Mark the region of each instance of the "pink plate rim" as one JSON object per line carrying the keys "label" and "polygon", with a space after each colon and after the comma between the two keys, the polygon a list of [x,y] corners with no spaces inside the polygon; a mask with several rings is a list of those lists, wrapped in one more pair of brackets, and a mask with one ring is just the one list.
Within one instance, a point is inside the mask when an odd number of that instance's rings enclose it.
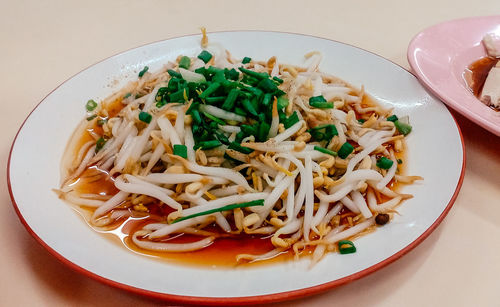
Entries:
{"label": "pink plate rim", "polygon": [[[133,293],[148,297],[152,299],[157,299],[177,303],[197,305],[243,305],[269,303],[290,300],[309,296],[323,292],[359,279],[372,273],[384,267],[397,260],[409,252],[417,246],[424,240],[436,229],[446,216],[451,209],[457,197],[462,185],[464,178],[466,162],[466,154],[463,136],[459,126],[454,116],[450,113],[455,122],[459,134],[462,147],[462,163],[460,175],[456,188],[450,200],[444,210],[428,229],[412,242],[398,252],[394,254],[382,261],[363,270],[348,276],[318,285],[296,290],[264,295],[237,297],[226,298],[222,297],[207,297],[176,295],[151,291],[131,286],[105,278],[99,275],[89,271],[67,259],[53,249],[37,235],[29,225],[21,214],[13,194],[10,177],[10,168],[13,149],[19,134],[27,120],[36,109],[44,102],[46,98],[56,90],[63,84],[82,71],[70,77],[55,88],[39,102],[26,118],[16,134],[11,146],[7,166],[7,181],[9,193],[13,206],[18,217],[26,229],[40,245],[41,245],[53,256],[68,267],[81,274],[107,285]],[[268,32],[292,34],[312,37],[326,40],[351,46],[369,53],[388,61],[411,74],[413,74],[399,65],[372,52],[347,44],[334,40],[311,35],[281,31],[258,31],[248,30],[252,32]],[[239,32],[249,32],[244,30],[237,30],[233,31],[215,31],[210,33]],[[90,65],[89,67],[93,66],[107,59],[123,53],[123,51]],[[189,34],[168,38],[169,39],[190,36],[195,34]],[[135,47],[128,50],[137,48]],[[149,45],[149,43],[143,45]]]}
{"label": "pink plate rim", "polygon": [[[500,137],[500,113],[488,107],[482,103],[466,88],[465,81],[458,79],[457,71],[463,72],[472,62],[487,54],[481,44],[482,37],[494,27],[500,30],[500,15],[493,16],[471,17],[447,21],[429,27],[416,34],[409,43],[407,54],[407,59],[414,74],[425,87],[447,105],[478,125]],[[447,55],[447,62],[440,62],[438,58],[432,58],[440,52],[440,56]],[[433,34],[444,34],[450,35],[446,37],[432,38]],[[423,60],[428,60],[433,64],[428,64]],[[431,53],[431,56],[425,55],[425,52]],[[460,31],[455,30],[460,27]],[[439,65],[447,65],[439,67]]]}

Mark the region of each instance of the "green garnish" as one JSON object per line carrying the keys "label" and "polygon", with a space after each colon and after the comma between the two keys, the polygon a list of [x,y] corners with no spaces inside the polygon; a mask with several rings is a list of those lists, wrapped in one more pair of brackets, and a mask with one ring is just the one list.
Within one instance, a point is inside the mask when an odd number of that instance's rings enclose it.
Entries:
{"label": "green garnish", "polygon": [[393,161],[385,157],[382,157],[378,159],[376,163],[376,166],[382,169],[386,169],[386,170],[391,168],[393,164]]}
{"label": "green garnish", "polygon": [[91,99],[92,100],[88,100],[86,104],[86,110],[90,112],[94,110],[97,106],[98,105],[95,101]]}
{"label": "green garnish", "polygon": [[325,96],[319,95],[321,96],[315,96],[311,97],[310,96],[309,103],[314,102],[327,102],[327,100],[323,97]]}
{"label": "green garnish", "polygon": [[258,200],[235,204],[228,205],[218,208],[205,211],[193,214],[183,217],[181,217],[173,221],[172,224],[175,223],[185,220],[200,216],[211,214],[213,213],[227,211],[232,210],[237,208],[241,208],[255,206],[263,206],[264,204],[264,199],[262,199]]}
{"label": "green garnish", "polygon": [[325,109],[332,109],[334,106],[333,102],[310,102],[309,105],[316,108]]}
{"label": "green garnish", "polygon": [[358,119],[358,123],[362,124],[367,121],[365,120],[367,119]]}
{"label": "green garnish", "polygon": [[106,140],[102,137],[100,137],[96,142],[95,153],[96,151],[96,153],[102,149],[106,142]]}
{"label": "green garnish", "polygon": [[216,91],[221,85],[219,82],[212,82],[209,87],[198,96],[202,99],[204,99]]}
{"label": "green garnish", "polygon": [[146,112],[140,112],[138,118],[139,116],[139,120],[148,124],[150,123],[152,119],[152,115]]}
{"label": "green garnish", "polygon": [[98,126],[103,126],[105,123],[106,125],[107,119],[98,119],[100,120],[96,120],[98,121],[96,122]]}
{"label": "green garnish", "polygon": [[242,61],[242,64],[246,64],[251,62],[251,58],[249,57],[244,57]]}
{"label": "green garnish", "polygon": [[185,69],[189,69],[189,68],[191,64],[191,59],[189,57],[185,56],[182,56],[180,60],[178,66]]}
{"label": "green garnish", "polygon": [[339,157],[343,159],[347,158],[347,156],[353,152],[354,148],[350,143],[346,142],[345,142],[338,151],[337,153]]}
{"label": "green garnish", "polygon": [[180,78],[182,78],[182,75],[178,72],[174,70],[170,69],[168,69],[167,72],[171,77]]}
{"label": "green garnish", "polygon": [[205,50],[203,50],[198,56],[198,58],[202,60],[204,63],[208,63],[211,59],[212,58],[212,54],[209,52]]}
{"label": "green garnish", "polygon": [[284,120],[283,119],[283,123],[286,130],[287,129],[299,122],[299,118],[296,111],[294,111],[294,113]]}
{"label": "green garnish", "polygon": [[149,67],[148,66],[144,66],[144,68],[139,72],[138,77],[141,78],[142,78],[144,74],[148,71]]}
{"label": "green garnish", "polygon": [[249,154],[253,152],[254,150],[250,148],[242,146],[239,144],[235,142],[231,142],[228,148],[231,149],[232,149],[245,154]]}
{"label": "green garnish", "polygon": [[260,72],[256,72],[242,67],[237,68],[243,73],[248,76],[252,77],[258,80],[266,79],[270,77],[269,76],[267,73]]}
{"label": "green garnish", "polygon": [[187,159],[187,148],[185,145],[175,144],[173,147],[173,154],[181,157],[185,159]]}
{"label": "green garnish", "polygon": [[390,121],[394,122],[398,120],[398,117],[396,115],[392,115],[388,117],[386,117],[388,118],[385,120]]}
{"label": "green garnish", "polygon": [[397,163],[400,164],[404,163],[403,162],[403,160],[401,159],[397,159]]}
{"label": "green garnish", "polygon": [[316,150],[320,152],[334,156],[337,156],[337,153],[328,149],[318,146],[314,146],[314,150]]}
{"label": "green garnish", "polygon": [[97,115],[95,114],[92,115],[86,118],[87,121],[90,121],[97,117]]}
{"label": "green garnish", "polygon": [[125,99],[131,96],[132,95],[130,92],[126,94],[123,96],[123,99]]}
{"label": "green garnish", "polygon": [[194,147],[195,150],[199,148],[206,150],[214,148],[219,146],[223,144],[218,140],[211,140],[209,141],[202,141],[200,142],[196,145]]}
{"label": "green garnish", "polygon": [[349,254],[354,253],[356,252],[356,248],[353,243],[352,241],[346,240],[341,240],[338,242],[338,246],[340,254]]}
{"label": "green garnish", "polygon": [[205,112],[203,112],[203,115],[210,119],[218,124],[223,125],[227,124],[226,123],[225,121],[210,114]]}
{"label": "green garnish", "polygon": [[231,89],[226,98],[222,106],[222,109],[229,111],[232,110],[235,104],[235,102],[238,97],[240,93],[241,92],[237,89]]}
{"label": "green garnish", "polygon": [[409,125],[404,123],[399,120],[396,120],[394,123],[395,126],[400,133],[406,136],[407,135],[412,131],[412,126]]}

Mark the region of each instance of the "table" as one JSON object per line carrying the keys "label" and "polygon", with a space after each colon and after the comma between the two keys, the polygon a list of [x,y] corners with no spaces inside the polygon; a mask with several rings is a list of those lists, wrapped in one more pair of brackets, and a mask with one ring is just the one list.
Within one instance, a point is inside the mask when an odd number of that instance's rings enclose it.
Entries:
{"label": "table", "polygon": [[[167,303],[152,300],[109,287],[75,272],[55,259],[28,234],[14,212],[7,189],[5,168],[11,144],[20,125],[37,103],[59,84],[88,66],[106,57],[149,42],[198,32],[201,25],[210,31],[229,30],[272,30],[309,34],[345,42],[374,52],[408,69],[406,50],[410,39],[421,30],[436,23],[461,17],[487,15],[500,11],[500,3],[496,0],[457,3],[451,0],[436,1],[424,0],[409,3],[402,1],[372,1],[364,3],[349,1],[203,1],[133,1],[129,0],[87,1],[2,1],[0,5],[0,66],[2,70],[0,86],[2,114],[0,124],[0,158],[3,172],[0,178],[0,232],[2,236],[2,248],[0,252],[0,306],[57,306],[86,305],[99,306],[132,305],[150,306]],[[446,219],[424,242],[400,260],[360,280],[313,297],[277,304],[283,306],[322,306],[326,305],[355,306],[497,306],[500,298],[499,284],[500,264],[500,196],[500,139],[453,112],[462,130],[466,147],[466,173],[461,192]]]}

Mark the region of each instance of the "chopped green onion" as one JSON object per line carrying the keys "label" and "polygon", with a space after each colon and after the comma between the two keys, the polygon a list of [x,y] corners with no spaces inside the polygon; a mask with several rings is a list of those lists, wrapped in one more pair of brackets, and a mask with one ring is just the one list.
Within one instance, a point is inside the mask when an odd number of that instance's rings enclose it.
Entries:
{"label": "chopped green onion", "polygon": [[152,115],[146,112],[140,112],[138,118],[139,116],[139,120],[141,120],[141,121],[149,124],[150,123],[152,119]]}
{"label": "chopped green onion", "polygon": [[393,161],[385,157],[382,157],[378,159],[376,163],[376,166],[382,169],[386,169],[386,170],[391,168],[393,164]]}
{"label": "chopped green onion", "polygon": [[189,69],[189,68],[191,64],[191,60],[190,58],[186,56],[182,56],[179,62],[178,66],[185,69]]}
{"label": "chopped green onion", "polygon": [[255,116],[258,116],[258,114],[256,110],[250,100],[246,99],[244,99],[241,103],[244,109],[249,113]]}
{"label": "chopped green onion", "polygon": [[99,126],[103,126],[105,123],[106,125],[107,119],[100,119],[98,120],[97,121],[97,125]]}
{"label": "chopped green onion", "polygon": [[319,141],[321,141],[325,139],[326,138],[324,133],[318,130],[312,130],[310,133],[314,140]]}
{"label": "chopped green onion", "polygon": [[97,103],[94,100],[90,99],[92,100],[88,100],[86,104],[86,110],[90,112],[91,111],[92,111],[97,107]]}
{"label": "chopped green onion", "polygon": [[232,149],[245,154],[249,154],[253,152],[254,150],[248,147],[241,146],[241,145],[235,142],[231,142],[228,148],[231,149]]}
{"label": "chopped green onion", "polygon": [[211,149],[219,146],[223,144],[218,140],[211,140],[209,141],[203,141],[194,146],[194,149],[196,149],[200,148],[204,150]]}
{"label": "chopped green onion", "polygon": [[123,99],[125,99],[131,96],[132,95],[130,92],[126,94],[123,96]]}
{"label": "chopped green onion", "polygon": [[299,122],[299,118],[296,111],[293,111],[295,112],[283,121],[283,122],[285,129],[287,129],[294,125],[298,122]]}
{"label": "chopped green onion", "polygon": [[391,121],[394,122],[398,120],[398,117],[396,115],[392,115],[388,117],[387,116],[387,121]]}
{"label": "chopped green onion", "polygon": [[223,109],[229,111],[233,109],[235,102],[240,92],[238,89],[232,89],[228,94],[222,106],[220,107]]}
{"label": "chopped green onion", "polygon": [[219,118],[217,118],[217,117],[205,112],[202,113],[205,115],[205,116],[218,124],[222,125],[226,125],[226,122],[223,120]]}
{"label": "chopped green onion", "polygon": [[228,97],[224,96],[217,96],[215,97],[209,97],[205,98],[205,100],[206,102],[211,104],[219,102],[226,101],[224,100]]}
{"label": "chopped green onion", "polygon": [[208,63],[211,59],[212,58],[212,54],[209,52],[205,50],[203,50],[198,56],[198,58],[202,60],[204,63]]}
{"label": "chopped green onion", "polygon": [[327,100],[323,97],[325,96],[319,95],[321,96],[315,96],[311,97],[310,96],[309,103],[314,102],[327,102]]}
{"label": "chopped green onion", "polygon": [[100,137],[96,142],[95,153],[96,151],[96,153],[102,149],[106,142],[106,140],[102,137]]}
{"label": "chopped green onion", "polygon": [[224,73],[227,79],[234,80],[238,80],[239,76],[240,75],[238,71],[237,71],[233,68],[229,70],[229,69],[226,68],[224,71]]}
{"label": "chopped green onion", "polygon": [[345,142],[337,152],[339,157],[343,159],[347,158],[347,156],[353,152],[354,148],[350,143],[346,142]]}
{"label": "chopped green onion", "polygon": [[92,115],[86,118],[87,121],[90,121],[97,117],[97,115],[95,114]]}
{"label": "chopped green onion", "polygon": [[251,58],[249,57],[244,57],[242,61],[242,64],[246,64],[251,62]]}
{"label": "chopped green onion", "polygon": [[337,156],[337,153],[328,149],[318,146],[314,146],[314,150],[316,150],[320,152],[334,156]]}
{"label": "chopped green onion", "polygon": [[285,97],[282,96],[277,99],[277,105],[278,109],[282,110],[284,108],[288,106],[289,102],[289,100]]}
{"label": "chopped green onion", "polygon": [[181,89],[175,92],[170,94],[169,97],[170,102],[185,102],[185,100],[184,93],[185,89]]}
{"label": "chopped green onion", "polygon": [[280,84],[282,84],[284,81],[281,79],[275,76],[274,75],[273,80],[279,83]]}
{"label": "chopped green onion", "polygon": [[238,115],[245,116],[247,116],[247,112],[244,110],[238,107],[235,107],[234,109],[234,113]]}
{"label": "chopped green onion", "polygon": [[338,246],[340,254],[349,254],[354,253],[356,252],[356,248],[353,243],[352,241],[346,240],[341,240],[338,242]]}
{"label": "chopped green onion", "polygon": [[171,77],[180,78],[182,78],[182,75],[178,72],[174,71],[176,70],[168,69],[167,72]]}
{"label": "chopped green onion", "polygon": [[199,111],[195,109],[194,108],[191,112],[191,117],[192,115],[193,121],[197,124],[201,124],[202,122],[202,121]]}
{"label": "chopped green onion", "polygon": [[362,124],[367,121],[365,120],[367,119],[358,119],[358,123]]}
{"label": "chopped green onion", "polygon": [[333,102],[328,102],[314,101],[310,101],[309,104],[312,107],[323,109],[332,109],[334,106]]}
{"label": "chopped green onion", "polygon": [[406,136],[408,134],[412,131],[412,126],[408,124],[406,124],[398,120],[397,119],[394,123],[395,126],[400,133]]}
{"label": "chopped green onion", "polygon": [[263,142],[267,140],[267,137],[269,133],[270,127],[270,125],[269,124],[265,122],[261,122],[261,123],[258,130],[257,136],[257,140],[261,142]]}
{"label": "chopped green onion", "polygon": [[221,143],[225,145],[229,145],[230,143],[229,139],[222,133],[218,131],[214,131],[214,133],[216,137]]}
{"label": "chopped green onion", "polygon": [[173,154],[181,157],[185,159],[187,159],[187,146],[179,144],[175,144],[173,147]]}
{"label": "chopped green onion", "polygon": [[199,96],[202,99],[204,99],[216,91],[221,85],[219,82],[213,82],[206,90],[202,92]]}
{"label": "chopped green onion", "polygon": [[277,86],[271,79],[265,78],[266,79],[262,79],[258,84],[258,87],[262,89],[265,92],[270,93],[274,92],[279,89],[278,88]]}
{"label": "chopped green onion", "polygon": [[141,78],[142,78],[144,74],[148,71],[149,67],[148,66],[144,66],[144,68],[139,72],[138,77]]}
{"label": "chopped green onion", "polygon": [[264,204],[264,199],[259,199],[261,200],[258,200],[242,203],[228,205],[218,208],[205,211],[193,214],[183,217],[181,217],[173,221],[172,224],[175,223],[185,220],[200,216],[211,214],[213,213],[227,211],[232,210],[237,208],[241,208],[255,206],[263,206]]}
{"label": "chopped green onion", "polygon": [[238,69],[243,73],[248,76],[255,78],[259,80],[265,79],[269,78],[269,75],[266,73],[262,72],[258,72],[244,68],[245,67],[239,67]]}
{"label": "chopped green onion", "polygon": [[400,164],[404,163],[403,162],[403,160],[401,159],[397,159],[397,163]]}

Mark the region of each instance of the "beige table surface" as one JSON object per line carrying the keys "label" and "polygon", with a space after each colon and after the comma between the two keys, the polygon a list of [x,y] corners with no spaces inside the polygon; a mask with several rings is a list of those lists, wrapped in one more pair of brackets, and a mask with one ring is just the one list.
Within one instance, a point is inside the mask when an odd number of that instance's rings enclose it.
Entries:
{"label": "beige table surface", "polygon": [[[76,273],[55,259],[30,236],[19,221],[12,207],[7,188],[5,171],[10,147],[18,128],[35,105],[60,83],[93,63],[124,50],[153,41],[194,33],[203,25],[211,31],[249,29],[285,31],[315,35],[355,45],[383,56],[407,68],[406,51],[410,39],[422,29],[442,21],[469,16],[489,15],[500,12],[500,1],[438,1],[434,0],[406,1],[364,1],[148,1],[11,1],[1,0],[0,5],[0,106],[0,162],[2,169],[0,180],[0,306],[168,305],[110,287]],[[454,206],[445,220],[424,242],[400,260],[362,279],[322,294],[277,305],[342,306],[500,306],[500,139],[460,116],[456,117],[462,129],[466,147],[467,165],[463,186]]]}

